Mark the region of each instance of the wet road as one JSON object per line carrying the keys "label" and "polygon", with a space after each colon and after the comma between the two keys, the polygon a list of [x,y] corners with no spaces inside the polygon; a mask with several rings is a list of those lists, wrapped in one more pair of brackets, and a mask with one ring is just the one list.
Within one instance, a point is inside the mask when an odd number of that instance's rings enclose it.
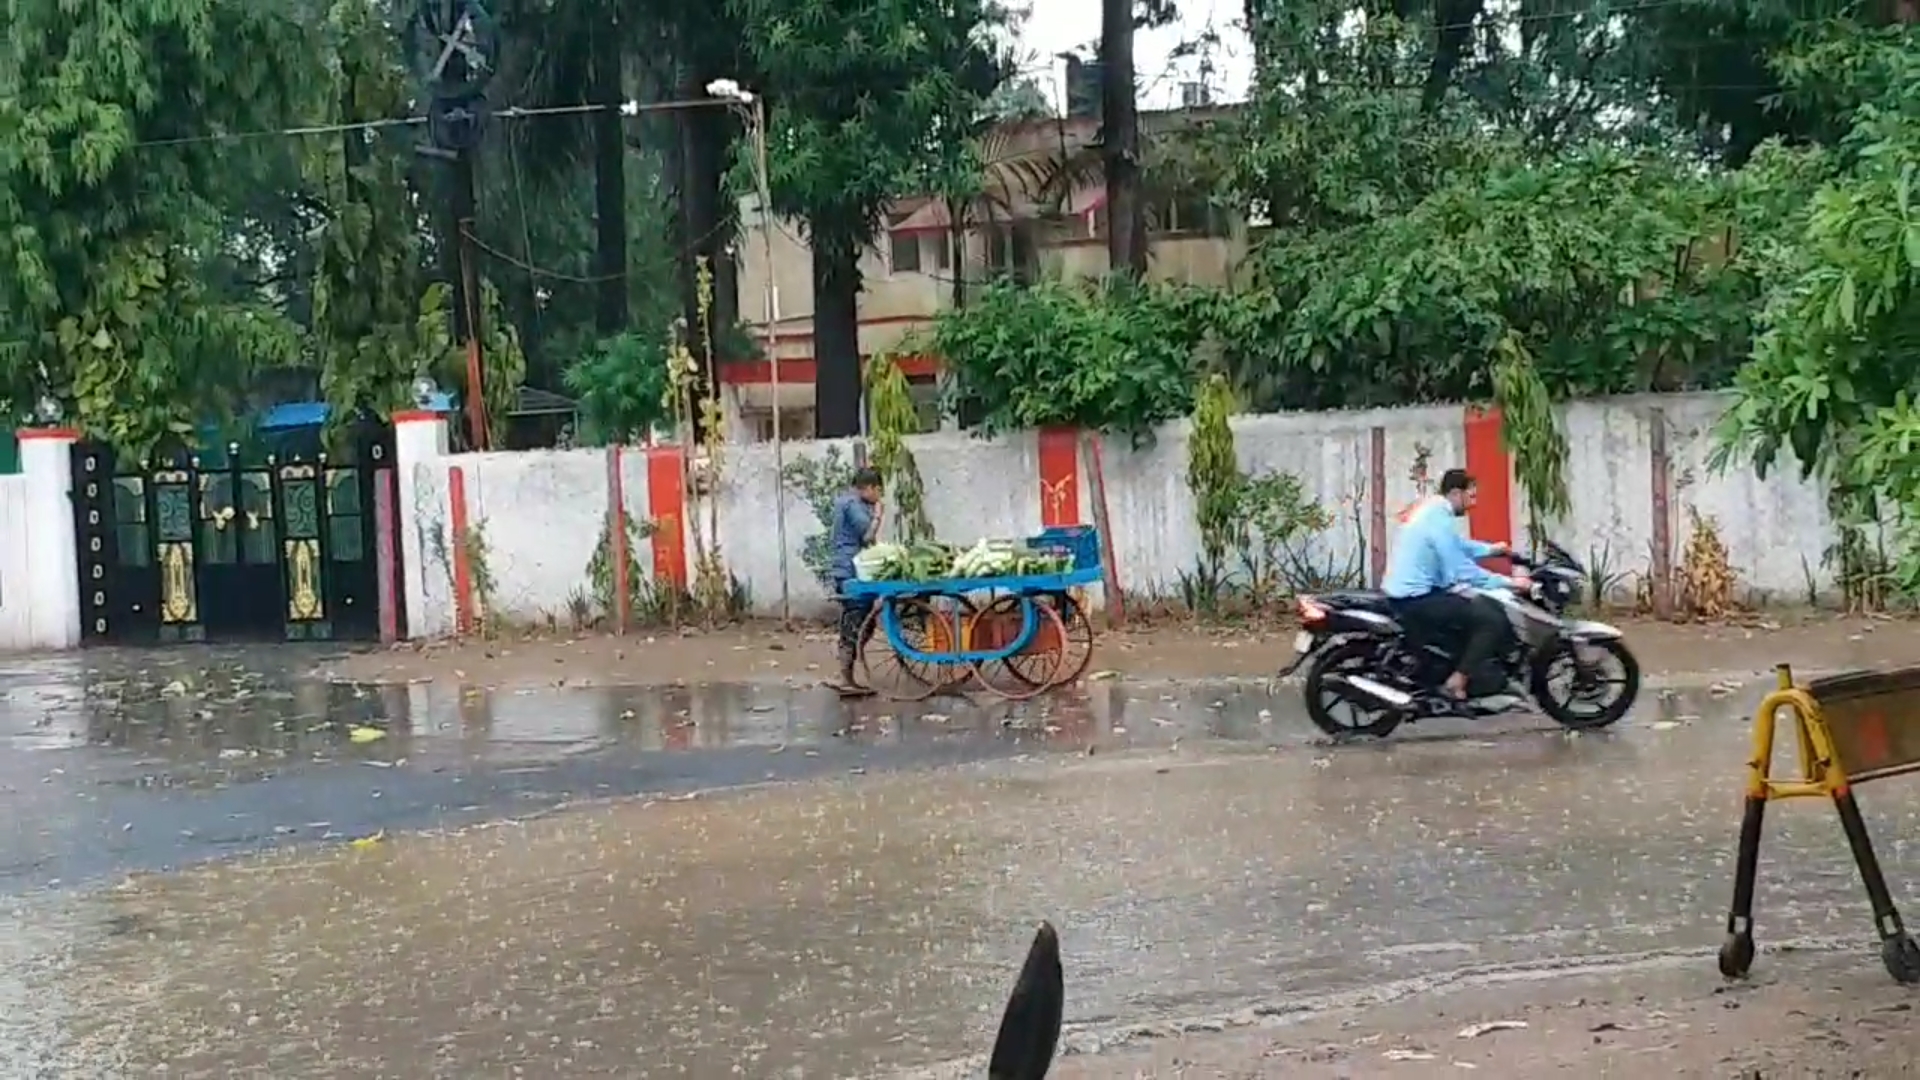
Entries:
{"label": "wet road", "polygon": [[[417,686],[384,693],[308,686],[216,666],[134,674],[83,695],[37,668],[5,675],[3,768],[15,886],[0,922],[0,1059],[6,1075],[145,1076],[166,1062],[170,1076],[849,1076],[953,1058],[981,1049],[1035,918],[1061,924],[1069,957],[1070,1019],[1080,1025],[1219,1010],[1484,966],[1716,944],[1724,915],[1746,725],[1734,716],[1753,696],[1658,695],[1615,736],[1567,738],[1530,719],[1415,729],[1383,746],[1310,746],[1304,719],[1256,686],[1159,691],[1110,685],[1023,712],[864,707],[849,713],[807,691],[719,687],[651,698],[601,691],[481,696]],[[1831,815],[1809,806],[1776,814],[1759,908],[1762,938],[1866,938],[1866,912]],[[720,787],[769,777],[819,779],[711,798],[621,800],[528,821],[365,844],[294,844],[429,823],[488,820],[585,796]],[[1920,799],[1897,781],[1862,794],[1893,880],[1915,879]],[[94,890],[23,889],[276,843],[288,850]],[[354,727],[380,727],[386,737],[356,744]]]}
{"label": "wet road", "polygon": [[318,652],[131,654],[0,661],[0,895],[29,888],[86,884],[128,871],[168,868],[270,846],[522,816],[584,799],[647,794],[667,796],[774,781],[1004,758],[1035,751],[1166,744],[1188,736],[1300,741],[1307,733],[1275,726],[1265,689],[1255,684],[1132,694],[1099,684],[1075,697],[1020,705],[842,703],[824,688],[726,684],[662,690],[592,688],[480,692],[442,684],[374,687],[330,684],[298,677]]}
{"label": "wet road", "polygon": [[[1012,758],[1024,754],[1175,745],[1186,739],[1300,747],[1314,738],[1293,689],[1274,696],[1259,682],[1159,687],[1093,682],[1076,692],[1025,703],[844,703],[822,687],[722,684],[669,689],[579,688],[482,692],[444,684],[376,687],[332,684],[303,677],[322,652],[286,647],[263,650],[179,650],[0,660],[0,895],[31,888],[85,886],[129,871],[165,869],[275,846],[523,816],[586,799],[650,794],[665,797],[766,782]],[[1412,737],[1538,728],[1544,721],[1515,717],[1481,727],[1458,724],[1406,729]],[[1668,707],[1697,712],[1711,704],[1696,691]]]}

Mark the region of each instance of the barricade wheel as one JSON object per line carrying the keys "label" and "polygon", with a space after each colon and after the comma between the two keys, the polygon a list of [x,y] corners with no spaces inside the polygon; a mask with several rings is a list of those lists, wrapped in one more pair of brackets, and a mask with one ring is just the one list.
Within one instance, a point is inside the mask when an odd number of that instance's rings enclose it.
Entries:
{"label": "barricade wheel", "polygon": [[1899,984],[1910,985],[1920,981],[1920,947],[1909,934],[1902,933],[1882,941],[1882,958],[1887,971]]}
{"label": "barricade wheel", "polygon": [[1722,975],[1729,979],[1744,979],[1749,972],[1756,952],[1753,936],[1749,933],[1734,933],[1728,935],[1718,953],[1718,967]]}

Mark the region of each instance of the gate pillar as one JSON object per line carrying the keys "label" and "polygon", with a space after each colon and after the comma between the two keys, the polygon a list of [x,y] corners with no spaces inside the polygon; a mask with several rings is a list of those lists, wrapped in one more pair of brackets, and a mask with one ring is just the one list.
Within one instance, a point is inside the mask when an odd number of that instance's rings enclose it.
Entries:
{"label": "gate pillar", "polygon": [[68,649],[78,647],[81,636],[80,572],[72,491],[72,449],[79,437],[76,431],[64,428],[31,428],[18,431],[21,473],[26,483],[24,531],[27,573],[23,579],[4,582],[10,604],[23,597],[28,611],[26,639],[14,644],[31,649]]}
{"label": "gate pillar", "polygon": [[[398,533],[404,604],[399,606],[410,625],[394,628],[400,638],[426,637],[421,615],[428,610],[423,569],[428,563],[419,526],[415,467],[423,462],[444,457],[450,452],[446,414],[429,410],[395,411],[391,418],[394,431],[397,506],[376,526],[382,530],[382,551],[391,530]],[[383,610],[387,610],[387,599],[382,597]]]}

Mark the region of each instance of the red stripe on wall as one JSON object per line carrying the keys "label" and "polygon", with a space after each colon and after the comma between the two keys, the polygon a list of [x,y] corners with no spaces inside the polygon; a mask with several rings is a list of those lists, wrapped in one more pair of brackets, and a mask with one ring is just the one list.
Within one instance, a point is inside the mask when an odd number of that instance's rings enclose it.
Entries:
{"label": "red stripe on wall", "polygon": [[609,550],[611,558],[612,612],[616,633],[624,635],[629,626],[631,597],[626,506],[622,470],[622,446],[616,444],[608,448]]}
{"label": "red stripe on wall", "polygon": [[399,640],[402,579],[399,570],[399,545],[398,518],[395,513],[397,480],[393,469],[380,469],[375,472],[374,496],[374,513],[377,551],[376,578],[380,633],[383,644],[391,645]]}
{"label": "red stripe on wall", "polygon": [[680,448],[676,446],[661,446],[647,449],[648,511],[654,525],[652,543],[655,577],[666,579],[683,588],[688,581],[688,568],[685,551],[686,501]]}
{"label": "red stripe on wall", "polygon": [[462,635],[469,634],[473,624],[471,567],[467,541],[469,527],[464,474],[462,467],[454,466],[449,469],[449,515],[453,564],[453,576],[456,632]]}
{"label": "red stripe on wall", "polygon": [[1652,529],[1652,601],[1656,617],[1667,618],[1672,614],[1673,594],[1673,558],[1672,461],[1668,448],[1667,417],[1662,409],[1653,409],[1650,415],[1650,462]]}
{"label": "red stripe on wall", "polygon": [[1038,463],[1042,526],[1048,528],[1081,524],[1079,488],[1078,433],[1071,428],[1046,428],[1037,433]]}
{"label": "red stripe on wall", "polygon": [[1369,533],[1368,537],[1370,580],[1373,588],[1378,588],[1384,577],[1387,560],[1386,432],[1384,427],[1376,426],[1370,430],[1368,491],[1369,495]]}
{"label": "red stripe on wall", "polygon": [[[1499,410],[1468,406],[1464,420],[1466,470],[1477,482],[1477,499],[1468,516],[1470,532],[1475,539],[1492,542],[1513,542],[1512,499],[1512,469],[1510,457],[1503,443],[1503,419]],[[1488,560],[1497,571],[1507,572],[1510,568],[1506,559]]]}

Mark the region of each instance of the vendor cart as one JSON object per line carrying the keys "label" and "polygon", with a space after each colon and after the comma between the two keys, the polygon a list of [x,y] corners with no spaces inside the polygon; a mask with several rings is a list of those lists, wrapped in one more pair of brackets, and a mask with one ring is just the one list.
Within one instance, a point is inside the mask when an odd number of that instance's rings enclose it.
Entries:
{"label": "vendor cart", "polygon": [[1018,701],[1078,679],[1091,662],[1094,633],[1082,593],[1103,577],[1097,532],[1090,526],[1050,528],[1026,541],[1028,548],[1071,556],[1070,568],[1058,573],[900,581],[850,581],[845,586],[848,597],[869,599],[874,606],[862,634],[858,675],[867,688],[894,700],[919,700],[975,682],[997,695]]}

